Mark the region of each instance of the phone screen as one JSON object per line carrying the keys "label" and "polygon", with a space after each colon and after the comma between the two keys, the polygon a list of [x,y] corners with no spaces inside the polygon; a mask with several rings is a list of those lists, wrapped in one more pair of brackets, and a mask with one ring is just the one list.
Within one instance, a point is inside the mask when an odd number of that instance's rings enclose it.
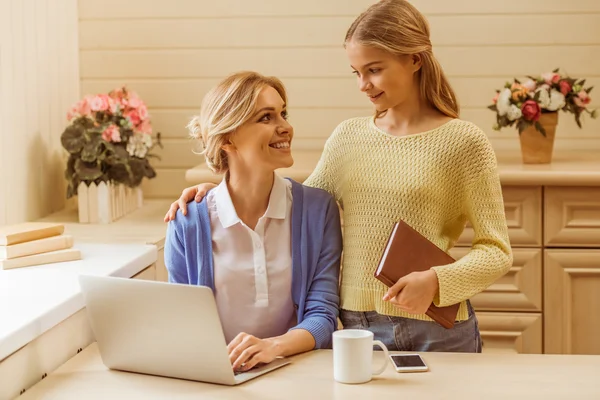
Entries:
{"label": "phone screen", "polygon": [[419,355],[392,355],[390,356],[396,367],[400,368],[413,367],[424,367],[426,366],[422,359]]}

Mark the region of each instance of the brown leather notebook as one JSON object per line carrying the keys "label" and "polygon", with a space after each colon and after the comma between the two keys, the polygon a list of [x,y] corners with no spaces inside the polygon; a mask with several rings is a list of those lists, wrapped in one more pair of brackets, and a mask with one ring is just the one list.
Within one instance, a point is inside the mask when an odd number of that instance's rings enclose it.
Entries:
{"label": "brown leather notebook", "polygon": [[[392,286],[402,277],[414,271],[425,271],[435,266],[446,265],[456,261],[449,255],[403,221],[399,221],[394,226],[374,276],[388,287]],[[443,307],[437,307],[432,303],[425,314],[441,325],[448,329],[453,327],[460,304]]]}

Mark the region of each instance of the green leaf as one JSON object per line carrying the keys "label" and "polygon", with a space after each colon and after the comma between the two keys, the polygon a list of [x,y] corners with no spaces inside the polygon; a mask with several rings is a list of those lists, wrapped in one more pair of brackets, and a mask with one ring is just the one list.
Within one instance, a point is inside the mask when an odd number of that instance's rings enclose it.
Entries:
{"label": "green leaf", "polygon": [[103,141],[101,147],[100,152],[97,158],[101,161],[105,162],[107,158],[108,158],[114,154],[115,150],[114,151],[114,146],[113,144],[109,142]]}
{"label": "green leaf", "polygon": [[132,129],[126,127],[120,129],[121,135],[121,143],[126,144],[134,134]]}
{"label": "green leaf", "polygon": [[74,178],[76,174],[75,169],[75,165],[76,157],[70,154],[67,164],[64,175],[66,180],[70,181]]}
{"label": "green leaf", "polygon": [[157,132],[156,136],[155,137],[155,141],[151,148],[151,149],[155,147],[156,146],[160,147],[162,149],[164,148],[161,140],[162,136],[161,132]]}
{"label": "green leaf", "polygon": [[518,84],[522,84],[521,83],[518,79],[514,78],[514,82]]}
{"label": "green leaf", "polygon": [[560,68],[557,68],[552,71],[554,73],[558,73]]}
{"label": "green leaf", "polygon": [[535,128],[545,137],[547,136],[546,132],[544,128],[539,122],[540,121],[536,121],[535,124]]}
{"label": "green leaf", "polygon": [[97,160],[103,149],[103,140],[100,136],[96,135],[91,139],[91,141],[84,146],[81,152],[81,160],[89,163],[94,162]]}
{"label": "green leaf", "polygon": [[87,117],[79,117],[72,123],[79,125],[83,127],[87,130],[93,128],[94,126],[94,120],[91,119]]}
{"label": "green leaf", "polygon": [[575,115],[575,120],[579,128],[582,128],[581,120],[581,116],[580,112],[576,112]]}
{"label": "green leaf", "polygon": [[126,164],[130,156],[123,145],[117,144],[119,145],[113,145],[107,153],[106,155],[105,162],[110,166],[121,164]]}
{"label": "green leaf", "polygon": [[118,163],[120,164],[115,164],[111,166],[107,173],[109,179],[118,183],[129,185],[133,178],[130,166],[125,163]]}
{"label": "green leaf", "polygon": [[528,121],[524,119],[519,119],[517,123],[517,127],[519,131],[519,133],[521,133],[530,126],[531,126],[531,123]]}
{"label": "green leaf", "polygon": [[537,81],[539,79],[537,78],[536,78],[530,75],[527,75],[525,76],[533,81]]}
{"label": "green leaf", "polygon": [[61,136],[61,143],[63,147],[71,154],[76,154],[80,152],[83,148],[86,143],[85,131],[85,127],[80,124],[74,123],[65,129]]}
{"label": "green leaf", "polygon": [[70,183],[67,186],[66,198],[68,199],[72,197],[77,194],[76,188]]}
{"label": "green leaf", "polygon": [[157,176],[156,172],[152,166],[151,165],[148,159],[147,158],[143,161],[145,161],[144,172],[144,176],[149,179],[155,178]]}
{"label": "green leaf", "polygon": [[160,161],[161,159],[162,161],[162,159],[159,155],[151,153],[147,153],[146,156],[147,159],[156,159]]}
{"label": "green leaf", "polygon": [[492,111],[497,112],[497,106],[498,105],[494,104],[487,107],[487,108],[491,110]]}
{"label": "green leaf", "polygon": [[585,90],[585,91],[588,95],[592,90],[594,87],[595,86],[592,86],[586,89]]}
{"label": "green leaf", "polygon": [[134,187],[138,186],[141,182],[145,175],[145,167],[144,163],[145,159],[141,159],[136,157],[132,157],[129,164],[131,168],[132,178],[130,184],[133,188]]}
{"label": "green leaf", "polygon": [[536,103],[539,103],[539,99],[541,94],[541,91],[536,91],[538,92],[535,92],[533,99]]}
{"label": "green leaf", "polygon": [[83,181],[92,181],[102,176],[102,170],[99,162],[95,162],[87,163],[80,159],[77,159],[74,166],[76,172],[79,178]]}

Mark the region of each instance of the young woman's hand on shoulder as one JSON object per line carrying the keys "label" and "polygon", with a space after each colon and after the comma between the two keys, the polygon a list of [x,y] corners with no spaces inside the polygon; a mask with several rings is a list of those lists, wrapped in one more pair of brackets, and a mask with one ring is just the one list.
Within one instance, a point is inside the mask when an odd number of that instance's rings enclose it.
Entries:
{"label": "young woman's hand on shoulder", "polygon": [[164,218],[164,222],[168,222],[175,219],[176,214],[178,209],[181,209],[184,216],[187,215],[187,203],[195,199],[196,202],[201,202],[204,197],[208,191],[217,185],[210,183],[204,183],[196,186],[187,187],[183,190],[181,195],[176,201],[172,203]]}

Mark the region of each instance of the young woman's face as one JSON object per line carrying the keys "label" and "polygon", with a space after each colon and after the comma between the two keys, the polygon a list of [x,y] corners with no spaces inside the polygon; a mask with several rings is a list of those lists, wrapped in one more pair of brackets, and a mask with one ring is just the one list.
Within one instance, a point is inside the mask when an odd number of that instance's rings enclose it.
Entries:
{"label": "young woman's face", "polygon": [[397,106],[411,99],[418,99],[414,92],[418,87],[415,83],[416,73],[420,67],[420,60],[412,56],[396,56],[379,48],[364,46],[351,41],[346,46],[346,52],[353,72],[356,76],[359,89],[368,96],[369,100],[374,104],[377,111],[384,111]]}
{"label": "young woman's face", "polygon": [[267,86],[259,94],[254,112],[249,120],[241,126],[231,135],[230,140],[232,144],[224,146],[224,150],[228,152],[231,167],[231,160],[235,163],[239,162],[242,167],[273,171],[279,168],[286,168],[293,165],[293,159],[291,153],[291,143],[293,136],[293,128],[287,121],[286,105],[277,91],[273,87]]}

